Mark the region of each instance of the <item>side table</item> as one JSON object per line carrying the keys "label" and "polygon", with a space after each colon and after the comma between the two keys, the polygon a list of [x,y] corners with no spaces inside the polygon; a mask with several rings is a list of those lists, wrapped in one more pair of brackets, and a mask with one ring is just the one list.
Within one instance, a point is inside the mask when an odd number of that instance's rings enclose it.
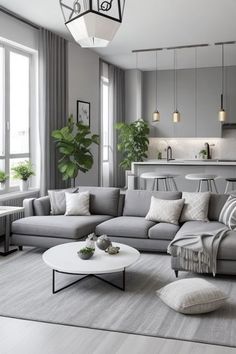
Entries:
{"label": "side table", "polygon": [[20,207],[4,206],[0,206],[0,218],[3,217],[5,217],[5,227],[4,246],[4,251],[2,252],[0,252],[0,256],[6,256],[16,251],[18,250],[15,248],[11,250],[10,249],[10,232],[11,228],[10,221],[10,216],[17,213],[22,212],[24,211],[24,207]]}

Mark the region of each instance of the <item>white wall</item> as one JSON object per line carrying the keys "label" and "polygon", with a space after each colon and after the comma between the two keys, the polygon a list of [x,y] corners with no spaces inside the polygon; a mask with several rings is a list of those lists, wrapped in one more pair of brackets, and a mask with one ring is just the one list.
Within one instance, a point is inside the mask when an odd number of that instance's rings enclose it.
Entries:
{"label": "white wall", "polygon": [[142,104],[142,98],[143,94],[142,89],[143,85],[142,80],[143,82],[143,75],[142,71],[134,69],[130,70],[126,70],[125,73],[125,102],[126,100],[125,107],[125,121],[129,123],[130,123],[140,118],[142,118],[143,113]]}
{"label": "white wall", "polygon": [[1,40],[5,41],[6,39],[14,44],[17,43],[29,49],[37,50],[38,46],[38,30],[13,18],[12,17],[1,12],[0,13],[0,42]]}
{"label": "white wall", "polygon": [[[68,74],[69,80],[68,84],[69,94],[69,113],[74,115],[76,119],[76,101],[79,100],[87,101],[91,103],[90,124],[92,134],[99,134],[100,125],[99,123],[100,119],[99,104],[99,56],[91,50],[83,49],[75,43],[69,43],[68,50]],[[97,186],[99,183],[99,147],[93,146],[92,152],[94,156],[94,166],[88,173],[84,174],[80,171],[76,182],[78,185]]]}

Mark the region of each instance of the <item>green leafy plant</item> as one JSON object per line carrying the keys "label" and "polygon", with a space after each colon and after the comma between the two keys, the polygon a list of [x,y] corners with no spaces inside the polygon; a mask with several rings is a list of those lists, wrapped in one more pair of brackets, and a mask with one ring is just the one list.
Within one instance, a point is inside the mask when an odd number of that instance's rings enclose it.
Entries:
{"label": "green leafy plant", "polygon": [[86,173],[92,168],[94,160],[90,148],[92,144],[99,144],[99,136],[95,134],[91,136],[91,132],[89,127],[81,123],[75,123],[72,114],[69,118],[66,126],[59,130],[52,131],[52,136],[56,142],[56,146],[58,149],[61,156],[58,165],[59,170],[63,176],[63,180],[67,180],[70,179],[74,180],[74,184],[79,171]]}
{"label": "green leafy plant", "polygon": [[203,149],[199,152],[199,156],[202,157],[206,157],[207,155],[207,151],[204,149]]}
{"label": "green leafy plant", "polygon": [[118,142],[117,149],[121,152],[123,156],[123,160],[119,165],[125,169],[130,169],[132,162],[144,161],[142,159],[147,158],[147,154],[149,143],[148,134],[149,136],[149,128],[148,123],[141,119],[140,119],[130,124],[124,123],[119,123],[115,126],[118,131]]}
{"label": "green leafy plant", "polygon": [[0,170],[0,183],[5,183],[9,176],[4,172],[5,171]]}
{"label": "green leafy plant", "polygon": [[31,176],[35,175],[33,168],[33,166],[31,162],[26,160],[23,162],[21,162],[19,163],[11,169],[13,172],[13,178],[18,179],[22,179],[20,180],[27,181]]}
{"label": "green leafy plant", "polygon": [[80,249],[80,251],[79,252],[86,255],[89,254],[94,253],[95,249],[94,248],[87,247]]}

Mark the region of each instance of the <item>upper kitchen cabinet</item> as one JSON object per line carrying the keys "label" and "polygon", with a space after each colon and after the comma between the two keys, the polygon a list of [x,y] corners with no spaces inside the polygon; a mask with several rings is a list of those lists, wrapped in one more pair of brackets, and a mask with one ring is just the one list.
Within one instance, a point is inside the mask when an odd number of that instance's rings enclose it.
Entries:
{"label": "upper kitchen cabinet", "polygon": [[197,77],[197,109],[196,132],[196,137],[221,137],[222,131],[221,124],[218,119],[218,113],[220,106],[221,84],[221,69],[216,67],[214,68],[202,68],[198,70]]}

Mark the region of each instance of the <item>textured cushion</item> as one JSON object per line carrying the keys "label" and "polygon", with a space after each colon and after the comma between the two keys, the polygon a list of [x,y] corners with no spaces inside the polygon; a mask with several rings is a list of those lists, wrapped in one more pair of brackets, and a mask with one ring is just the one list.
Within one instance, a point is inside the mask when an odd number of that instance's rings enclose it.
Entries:
{"label": "textured cushion", "polygon": [[180,219],[181,222],[196,220],[201,221],[207,221],[208,212],[210,196],[210,193],[193,193],[183,192],[182,198],[185,199],[185,205],[184,205]]}
{"label": "textured cushion", "polygon": [[228,198],[228,195],[224,194],[211,194],[209,203],[208,218],[211,221],[218,221],[220,213]]}
{"label": "textured cushion", "polygon": [[164,222],[178,225],[179,221],[179,218],[184,204],[184,200],[183,199],[175,200],[167,200],[159,199],[155,197],[154,198],[152,195],[150,208],[148,213],[146,216],[146,220],[148,220],[156,222]]}
{"label": "textured cushion", "polygon": [[184,279],[173,282],[164,287],[160,289],[156,292],[158,297],[167,305],[176,311],[185,314],[196,314],[207,313],[215,310],[221,307],[226,301],[228,297],[225,294],[225,293],[204,279],[193,278],[191,279]]}
{"label": "textured cushion", "polygon": [[110,219],[110,216],[101,215],[81,216],[72,216],[68,217],[63,215],[64,216],[42,216],[44,217],[37,216],[20,219],[12,223],[12,232],[16,234],[34,235],[41,236],[45,236],[63,238],[75,238],[75,239],[83,237],[95,231],[95,227],[100,223],[106,220]]}
{"label": "textured cushion", "polygon": [[148,235],[150,239],[167,240],[171,240],[174,238],[180,227],[180,226],[174,224],[164,223],[159,223],[149,229]]}
{"label": "textured cushion", "polygon": [[100,215],[106,215],[117,216],[118,214],[119,209],[120,189],[118,188],[114,188],[94,187],[79,187],[79,192],[89,191],[90,195],[90,210],[91,214]]}
{"label": "textured cushion", "polygon": [[223,207],[219,217],[219,222],[222,222],[232,230],[236,228],[236,196],[230,196],[227,201]]}
{"label": "textured cushion", "polygon": [[65,214],[66,208],[66,201],[65,194],[66,190],[68,192],[74,193],[72,192],[77,192],[78,189],[76,188],[74,189],[56,190],[49,190],[48,193],[50,199],[51,209],[51,214],[54,215],[61,215]]}
{"label": "textured cushion", "polygon": [[149,228],[155,225],[155,223],[150,221],[145,220],[144,218],[134,217],[126,217],[122,216],[122,217],[115,218],[107,221],[101,224],[96,227],[96,234],[99,235],[106,234],[109,236],[132,237],[130,238],[148,238],[148,232]]}
{"label": "textured cushion", "polygon": [[126,216],[130,216],[145,217],[147,214],[149,210],[151,201],[151,197],[154,196],[157,198],[167,200],[173,200],[180,199],[182,194],[180,193],[182,192],[167,192],[151,191],[131,190],[127,190],[125,198],[125,201],[123,215]]}
{"label": "textured cushion", "polygon": [[67,216],[78,215],[82,216],[86,216],[90,215],[89,207],[90,195],[88,191],[84,192],[74,193],[65,193],[66,201],[66,210],[65,215]]}

